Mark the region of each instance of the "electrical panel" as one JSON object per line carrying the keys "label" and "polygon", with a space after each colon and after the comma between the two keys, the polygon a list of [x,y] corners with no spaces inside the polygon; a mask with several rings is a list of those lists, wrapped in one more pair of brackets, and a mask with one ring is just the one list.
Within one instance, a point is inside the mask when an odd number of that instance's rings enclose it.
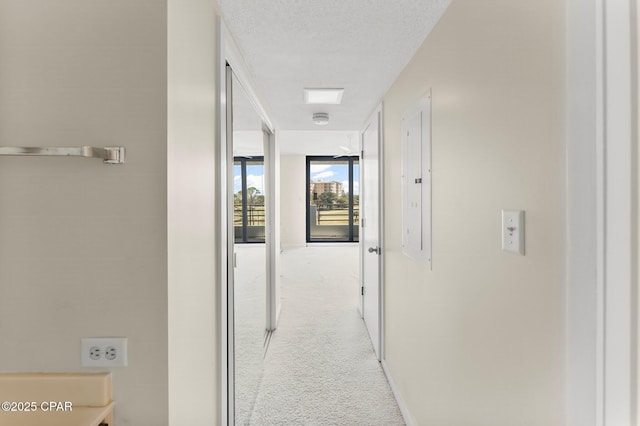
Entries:
{"label": "electrical panel", "polygon": [[402,242],[403,252],[408,256],[419,261],[431,261],[431,97],[430,93],[421,99],[403,115],[402,132],[402,193],[403,197],[402,206]]}

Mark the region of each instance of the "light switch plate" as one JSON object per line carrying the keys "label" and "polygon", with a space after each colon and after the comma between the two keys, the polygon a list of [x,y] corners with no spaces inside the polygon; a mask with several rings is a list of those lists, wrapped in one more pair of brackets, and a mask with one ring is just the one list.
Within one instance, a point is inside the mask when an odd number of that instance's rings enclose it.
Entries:
{"label": "light switch plate", "polygon": [[525,256],[525,252],[524,239],[525,239],[524,224],[524,211],[520,210],[502,210],[502,250]]}

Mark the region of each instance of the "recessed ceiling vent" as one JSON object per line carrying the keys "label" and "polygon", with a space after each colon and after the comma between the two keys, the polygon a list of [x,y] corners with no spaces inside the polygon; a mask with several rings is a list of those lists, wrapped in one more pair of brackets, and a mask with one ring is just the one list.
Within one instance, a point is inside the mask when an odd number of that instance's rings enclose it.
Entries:
{"label": "recessed ceiling vent", "polygon": [[324,125],[328,124],[329,120],[329,115],[326,113],[314,113],[312,117],[313,120],[315,124],[320,125]]}
{"label": "recessed ceiling vent", "polygon": [[304,100],[306,104],[331,104],[336,105],[341,103],[344,91],[344,88],[304,88]]}

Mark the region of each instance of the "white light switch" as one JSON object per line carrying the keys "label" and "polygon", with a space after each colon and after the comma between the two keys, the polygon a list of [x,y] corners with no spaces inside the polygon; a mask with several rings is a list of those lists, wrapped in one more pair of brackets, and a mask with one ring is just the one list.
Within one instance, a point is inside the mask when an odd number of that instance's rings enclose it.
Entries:
{"label": "white light switch", "polygon": [[525,255],[524,244],[524,211],[520,210],[502,210],[502,250],[511,252],[522,255]]}

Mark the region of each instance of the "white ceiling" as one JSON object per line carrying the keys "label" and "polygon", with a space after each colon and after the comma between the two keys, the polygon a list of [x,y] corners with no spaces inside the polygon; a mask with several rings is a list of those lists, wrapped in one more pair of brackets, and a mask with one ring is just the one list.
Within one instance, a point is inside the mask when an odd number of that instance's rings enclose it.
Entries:
{"label": "white ceiling", "polygon": [[[439,19],[451,0],[218,0],[225,21],[243,55],[267,109],[278,129],[285,130],[358,130]],[[304,87],[345,88],[342,105],[304,105],[303,92]],[[311,116],[315,112],[327,112],[330,116],[330,124],[320,127],[312,123]]]}
{"label": "white ceiling", "polygon": [[353,131],[312,131],[280,131],[278,135],[280,146],[280,153],[283,155],[322,155],[326,156],[345,155],[359,155],[359,132]]}

